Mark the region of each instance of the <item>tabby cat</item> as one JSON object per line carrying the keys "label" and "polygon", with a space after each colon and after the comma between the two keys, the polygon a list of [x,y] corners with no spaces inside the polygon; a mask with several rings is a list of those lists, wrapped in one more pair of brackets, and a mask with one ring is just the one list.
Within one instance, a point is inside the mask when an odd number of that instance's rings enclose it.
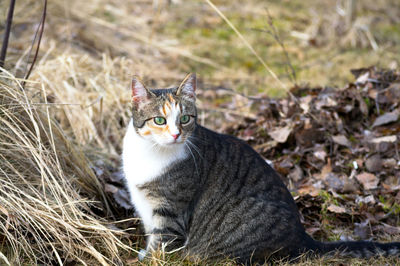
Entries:
{"label": "tabby cat", "polygon": [[400,256],[400,242],[389,243],[385,244],[365,241],[324,243],[313,240],[305,231],[300,221],[298,210],[290,193],[274,170],[246,143],[234,137],[214,132],[197,124],[197,113],[195,103],[196,76],[192,74],[187,76],[179,87],[166,89],[147,89],[139,79],[134,78],[132,82],[132,117],[127,130],[123,146],[123,167],[126,179],[126,184],[133,203],[142,220],[147,236],[147,254],[157,249],[178,250],[188,257],[215,260],[229,257],[243,263],[260,262],[273,258],[295,258],[303,253],[322,254],[337,252],[344,256],[366,258],[379,255],[389,255]]}

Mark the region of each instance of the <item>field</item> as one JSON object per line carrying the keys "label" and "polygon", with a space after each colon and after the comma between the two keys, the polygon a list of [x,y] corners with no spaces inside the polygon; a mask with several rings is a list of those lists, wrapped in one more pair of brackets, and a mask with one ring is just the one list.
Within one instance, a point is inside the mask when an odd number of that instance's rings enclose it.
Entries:
{"label": "field", "polygon": [[[266,158],[280,165],[289,157],[283,148],[290,150],[290,159],[309,169],[308,175],[315,176],[331,163],[324,162],[318,170],[305,161],[296,161],[292,155],[295,146],[266,147],[263,142],[271,137],[262,130],[268,125],[283,127],[278,121],[269,122],[262,103],[271,103],[266,97],[277,99],[279,108],[285,109],[288,94],[298,98],[318,94],[324,88],[352,88],[348,84],[356,80],[349,70],[370,67],[390,69],[399,77],[400,51],[400,4],[397,0],[357,1],[354,9],[346,5],[352,1],[268,0],[231,1],[133,0],[48,1],[46,21],[38,59],[28,80],[23,79],[32,61],[33,53],[29,56],[33,38],[43,11],[44,1],[17,1],[7,57],[0,79],[0,264],[84,264],[88,265],[137,264],[137,252],[144,244],[141,230],[132,210],[125,210],[128,204],[120,184],[119,168],[122,139],[129,118],[131,77],[136,74],[153,87],[177,85],[189,72],[196,72],[199,78],[199,106],[201,123],[218,131],[237,135],[249,142]],[[378,221],[365,225],[372,228],[366,238],[384,241],[399,240],[400,210],[398,151],[391,171],[384,169],[373,173],[383,181],[374,191],[359,189],[352,194],[365,198],[371,194],[378,201],[371,208],[355,204],[355,198],[338,196],[328,187],[311,188],[290,179],[286,180],[294,195],[304,216],[308,232],[318,239],[337,240],[342,236],[361,238],[357,231],[371,212]],[[332,264],[399,264],[400,260],[380,258],[368,261],[327,258],[312,260],[301,258],[299,265]],[[376,112],[372,93],[367,97],[363,94],[369,113],[366,117],[373,119],[399,108],[398,103],[384,102]],[[350,155],[354,150],[340,148],[336,157],[332,156],[332,162],[340,162],[342,170],[350,175],[352,162],[361,158]],[[383,136],[398,136],[392,148],[395,155],[399,147],[400,129],[394,122],[390,127],[366,128]],[[142,262],[147,265],[192,263],[169,254],[161,254],[156,258]],[[4,28],[9,1],[0,1],[0,36],[4,37]],[[332,204],[353,211],[348,213],[329,208]],[[360,147],[354,136],[348,132],[352,147]],[[385,80],[379,71],[370,70],[377,80]],[[356,156],[372,156],[374,152],[362,150]],[[361,176],[357,184],[365,189]],[[378,89],[371,84],[368,92]],[[391,190],[380,186],[390,184]],[[395,78],[391,83],[399,84]]]}

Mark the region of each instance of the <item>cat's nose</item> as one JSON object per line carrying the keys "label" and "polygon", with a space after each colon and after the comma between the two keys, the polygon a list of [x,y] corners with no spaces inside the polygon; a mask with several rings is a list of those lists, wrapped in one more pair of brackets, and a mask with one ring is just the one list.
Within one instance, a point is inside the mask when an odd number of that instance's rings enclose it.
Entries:
{"label": "cat's nose", "polygon": [[171,134],[175,141],[180,135],[180,133],[176,134]]}

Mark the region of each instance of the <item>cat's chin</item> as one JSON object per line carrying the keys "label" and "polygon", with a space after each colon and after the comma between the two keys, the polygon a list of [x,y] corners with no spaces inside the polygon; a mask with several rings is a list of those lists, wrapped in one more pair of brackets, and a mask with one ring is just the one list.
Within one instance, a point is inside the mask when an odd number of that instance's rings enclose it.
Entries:
{"label": "cat's chin", "polygon": [[184,143],[183,141],[174,142],[176,141],[170,141],[172,142],[158,143],[157,144],[160,148],[169,149],[176,149],[181,147],[185,144]]}

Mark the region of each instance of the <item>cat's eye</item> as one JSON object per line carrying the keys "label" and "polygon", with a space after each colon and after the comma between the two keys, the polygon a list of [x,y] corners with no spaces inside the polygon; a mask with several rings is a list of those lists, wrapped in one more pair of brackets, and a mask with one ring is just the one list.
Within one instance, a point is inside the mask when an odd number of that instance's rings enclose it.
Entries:
{"label": "cat's eye", "polygon": [[158,125],[162,125],[166,124],[166,119],[163,117],[155,117],[154,119],[154,123]]}
{"label": "cat's eye", "polygon": [[185,124],[189,122],[190,118],[190,116],[188,115],[184,115],[182,116],[181,116],[180,120],[181,124]]}

